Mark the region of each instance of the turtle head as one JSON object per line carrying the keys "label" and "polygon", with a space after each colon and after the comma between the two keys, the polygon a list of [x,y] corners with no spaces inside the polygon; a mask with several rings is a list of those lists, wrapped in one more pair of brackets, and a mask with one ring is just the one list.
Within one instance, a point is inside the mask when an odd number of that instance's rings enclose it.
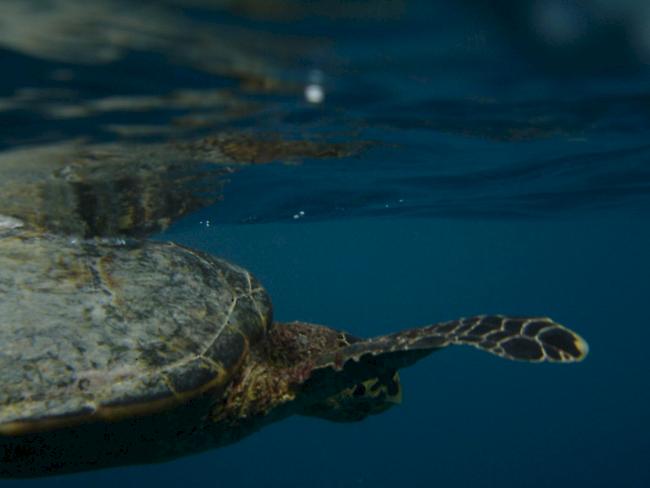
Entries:
{"label": "turtle head", "polygon": [[365,343],[361,339],[339,330],[319,325],[300,322],[276,323],[267,337],[267,356],[272,364],[280,365],[285,371],[290,371],[296,410],[301,415],[318,417],[333,421],[344,422],[361,420],[368,416],[386,411],[392,406],[401,403],[401,388],[399,376],[395,367],[384,367],[383,362],[379,361],[371,367],[366,367],[365,363],[346,364],[342,371],[330,368],[328,359],[351,345]]}
{"label": "turtle head", "polygon": [[401,403],[402,393],[399,375],[396,370],[377,377],[373,377],[350,386],[319,402],[306,405],[300,414],[317,417],[336,422],[345,422],[360,421],[370,415],[382,413],[391,407]]}

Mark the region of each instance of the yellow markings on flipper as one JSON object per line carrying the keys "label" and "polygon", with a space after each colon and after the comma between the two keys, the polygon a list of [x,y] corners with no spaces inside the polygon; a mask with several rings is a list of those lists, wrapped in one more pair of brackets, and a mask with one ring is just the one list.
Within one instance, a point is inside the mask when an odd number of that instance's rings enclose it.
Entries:
{"label": "yellow markings on flipper", "polygon": [[[458,320],[459,326],[452,328],[449,332],[452,344],[465,344],[508,359],[539,363],[544,362],[572,363],[582,361],[588,353],[589,349],[586,341],[570,329],[547,317],[514,317],[502,315],[485,315]],[[445,323],[441,326],[447,327]]]}
{"label": "yellow markings on flipper", "polygon": [[580,358],[575,359],[576,361],[580,361],[584,359],[589,353],[590,349],[588,344],[582,337],[575,333],[573,333],[575,340],[575,345],[578,350],[582,353]]}
{"label": "yellow markings on flipper", "polygon": [[[570,363],[575,362],[579,362],[585,359],[589,352],[589,348],[588,344],[581,336],[570,329],[549,319],[545,319],[550,322],[550,326],[540,329],[537,333],[534,338],[542,347],[544,354],[544,359],[553,362],[565,362]],[[560,332],[560,336],[564,339],[570,336],[570,340],[563,344],[561,339],[559,342],[557,336],[553,339],[552,335],[553,331]],[[547,347],[553,348],[559,356],[560,360],[549,356],[546,351]],[[551,337],[547,336],[551,333]]]}

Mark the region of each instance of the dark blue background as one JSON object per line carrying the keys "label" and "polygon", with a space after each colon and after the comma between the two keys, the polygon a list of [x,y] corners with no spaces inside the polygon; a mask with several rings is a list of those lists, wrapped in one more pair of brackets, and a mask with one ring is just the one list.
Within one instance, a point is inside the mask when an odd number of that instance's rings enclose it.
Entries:
{"label": "dark blue background", "polygon": [[[647,486],[650,481],[647,459],[650,447],[647,345],[650,334],[643,318],[647,307],[650,235],[644,219],[621,210],[596,217],[539,222],[383,220],[305,225],[234,227],[212,232],[205,230],[188,241],[251,267],[270,288],[278,320],[305,319],[345,328],[359,334],[370,335],[475,313],[547,314],[581,332],[591,345],[591,354],[584,363],[573,365],[536,365],[509,362],[466,348],[444,350],[403,373],[405,403],[386,414],[357,425],[338,425],[298,418],[274,427],[230,449],[200,457],[204,462],[233,468],[237,480],[250,487],[260,482],[260,472],[268,484],[332,486],[388,486],[403,482],[411,485],[470,486]],[[245,469],[248,455],[258,454],[261,471],[249,472]]]}

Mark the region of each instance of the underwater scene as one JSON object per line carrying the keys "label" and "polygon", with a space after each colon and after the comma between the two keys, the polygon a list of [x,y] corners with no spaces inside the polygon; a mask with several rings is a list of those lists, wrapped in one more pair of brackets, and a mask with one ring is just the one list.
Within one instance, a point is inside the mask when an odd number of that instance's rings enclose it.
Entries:
{"label": "underwater scene", "polygon": [[641,0],[432,0],[141,0],[1,0],[0,11],[0,487],[193,487],[650,487],[650,168],[650,4]]}

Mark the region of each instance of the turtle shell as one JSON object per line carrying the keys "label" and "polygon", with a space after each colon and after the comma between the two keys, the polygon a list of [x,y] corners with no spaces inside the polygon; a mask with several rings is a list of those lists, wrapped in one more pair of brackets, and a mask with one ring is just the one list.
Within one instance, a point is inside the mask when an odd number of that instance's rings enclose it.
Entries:
{"label": "turtle shell", "polygon": [[223,389],[241,365],[250,347],[262,338],[271,323],[271,306],[266,292],[248,272],[223,260],[168,242],[109,240],[79,240],[12,229],[0,231],[0,421],[0,436],[11,436],[71,426],[91,420],[115,420],[155,413],[180,405],[207,392]]}

